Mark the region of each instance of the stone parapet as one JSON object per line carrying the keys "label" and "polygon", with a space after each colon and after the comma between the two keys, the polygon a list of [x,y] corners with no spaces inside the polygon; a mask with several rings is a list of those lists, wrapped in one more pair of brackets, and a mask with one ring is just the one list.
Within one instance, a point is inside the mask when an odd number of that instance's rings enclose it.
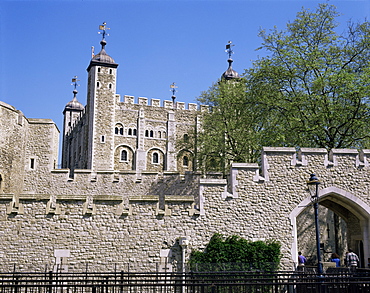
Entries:
{"label": "stone parapet", "polygon": [[[183,102],[177,102],[173,103],[173,101],[168,100],[164,100],[161,107],[161,101],[160,99],[151,98],[149,104],[148,98],[144,97],[138,97],[137,101],[137,105],[146,106],[167,108],[168,109],[181,110],[198,111],[198,105],[195,103],[188,103],[186,108],[186,104]],[[135,104],[135,97],[133,96],[125,95],[123,99],[124,100],[119,102],[121,103],[130,104]]]}

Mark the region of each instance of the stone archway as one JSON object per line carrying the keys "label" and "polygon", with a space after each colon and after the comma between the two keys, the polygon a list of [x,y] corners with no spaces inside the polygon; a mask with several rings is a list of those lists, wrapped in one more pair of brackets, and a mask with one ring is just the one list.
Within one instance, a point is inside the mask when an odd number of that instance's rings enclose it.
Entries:
{"label": "stone archway", "polygon": [[[347,235],[348,245],[359,253],[362,261],[362,265],[366,265],[366,261],[370,256],[370,240],[369,236],[370,230],[370,206],[365,203],[360,199],[347,191],[332,186],[320,190],[320,205],[332,211],[346,222],[347,226]],[[293,241],[291,247],[291,255],[293,262],[295,262],[298,254],[298,238],[297,219],[310,205],[310,198],[307,197],[291,212],[290,217],[293,234]]]}

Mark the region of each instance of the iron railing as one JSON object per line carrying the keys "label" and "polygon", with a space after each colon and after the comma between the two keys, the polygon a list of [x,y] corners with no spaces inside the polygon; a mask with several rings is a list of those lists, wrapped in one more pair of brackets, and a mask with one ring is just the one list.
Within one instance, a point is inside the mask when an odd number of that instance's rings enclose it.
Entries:
{"label": "iron railing", "polygon": [[303,293],[359,293],[370,292],[370,278],[368,271],[358,271],[354,272],[340,272],[320,275],[304,272],[275,272],[271,273],[241,272],[163,273],[130,273],[124,272],[102,273],[56,273],[52,272],[42,273],[0,273],[0,293],[125,293],[131,292],[150,293],[154,292],[171,293],[210,293],[251,292],[275,293],[280,292]]}

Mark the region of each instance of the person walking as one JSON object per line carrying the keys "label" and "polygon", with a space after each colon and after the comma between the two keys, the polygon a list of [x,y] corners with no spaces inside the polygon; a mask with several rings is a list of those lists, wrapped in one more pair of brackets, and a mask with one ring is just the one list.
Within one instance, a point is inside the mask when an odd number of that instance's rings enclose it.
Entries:
{"label": "person walking", "polygon": [[307,260],[305,257],[306,256],[303,256],[301,252],[298,252],[298,266],[304,266],[306,264]]}
{"label": "person walking", "polygon": [[340,267],[340,259],[338,254],[334,253],[331,255],[331,257],[330,261],[333,262],[337,263],[336,264],[336,267]]}
{"label": "person walking", "polygon": [[352,249],[347,250],[349,251],[346,256],[346,263],[347,267],[351,268],[352,269],[356,269],[359,265],[359,257],[354,253]]}

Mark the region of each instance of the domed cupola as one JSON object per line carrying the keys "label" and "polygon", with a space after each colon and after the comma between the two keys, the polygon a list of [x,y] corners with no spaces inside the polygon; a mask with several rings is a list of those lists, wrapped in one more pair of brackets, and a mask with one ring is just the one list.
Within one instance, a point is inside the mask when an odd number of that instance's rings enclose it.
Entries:
{"label": "domed cupola", "polygon": [[107,36],[106,30],[110,28],[106,28],[106,23],[103,23],[103,25],[100,25],[99,28],[102,32],[98,32],[103,35],[102,36],[102,41],[100,42],[101,46],[101,51],[97,54],[93,56],[87,69],[88,72],[92,66],[102,66],[116,68],[118,67],[118,64],[116,64],[113,58],[106,53],[105,47],[107,43],[105,39],[106,34]]}
{"label": "domed cupola", "polygon": [[73,91],[74,96],[72,100],[66,104],[65,108],[64,109],[63,114],[67,111],[82,111],[84,110],[84,106],[77,100],[77,95],[78,91],[76,89],[77,85],[77,76],[75,76],[72,80],[73,84],[75,87]]}
{"label": "domed cupola", "polygon": [[114,59],[107,54],[105,50],[105,47],[107,43],[105,40],[102,40],[100,43],[102,47],[101,51],[96,55],[92,58],[92,62],[93,61],[104,63],[108,63],[115,64],[115,63]]}
{"label": "domed cupola", "polygon": [[72,100],[66,104],[64,111],[69,110],[74,110],[81,111],[85,108],[84,107],[76,98],[77,90],[73,90],[74,96]]}
{"label": "domed cupola", "polygon": [[228,69],[222,74],[221,79],[226,80],[239,79],[240,77],[238,73],[234,70],[233,71],[232,64],[233,60],[232,60],[231,56],[233,53],[233,49],[232,51],[231,46],[235,46],[230,44],[232,43],[230,40],[226,46],[226,52],[228,53],[229,57],[228,61],[229,65]]}

